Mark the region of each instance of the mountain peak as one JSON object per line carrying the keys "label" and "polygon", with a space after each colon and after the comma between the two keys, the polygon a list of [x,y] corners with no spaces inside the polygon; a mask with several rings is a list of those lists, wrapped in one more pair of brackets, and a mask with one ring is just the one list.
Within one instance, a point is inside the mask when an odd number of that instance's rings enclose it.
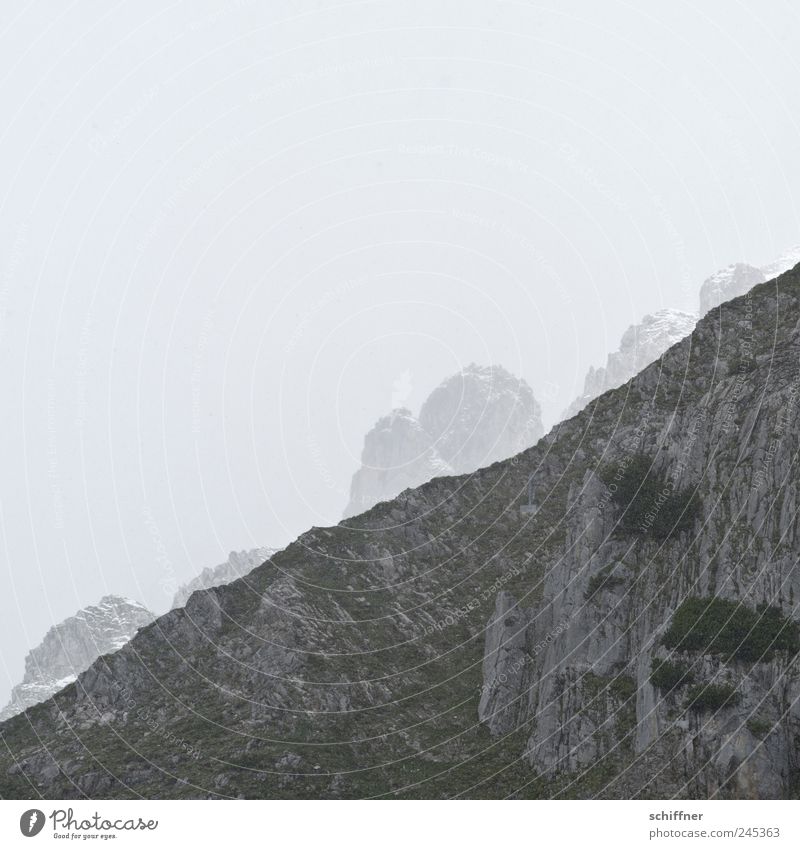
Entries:
{"label": "mountain peak", "polygon": [[762,270],[746,263],[739,262],[729,265],[715,273],[705,280],[701,287],[699,299],[700,315],[703,316],[724,302],[743,294],[767,279]]}
{"label": "mountain peak", "polygon": [[355,515],[410,488],[418,486],[435,477],[473,471],[481,466],[512,455],[536,442],[543,432],[540,407],[527,383],[498,365],[481,366],[473,362],[440,383],[423,403],[418,418],[408,408],[399,408],[379,419],[365,437],[360,468],[352,477],[350,498],[344,517]]}

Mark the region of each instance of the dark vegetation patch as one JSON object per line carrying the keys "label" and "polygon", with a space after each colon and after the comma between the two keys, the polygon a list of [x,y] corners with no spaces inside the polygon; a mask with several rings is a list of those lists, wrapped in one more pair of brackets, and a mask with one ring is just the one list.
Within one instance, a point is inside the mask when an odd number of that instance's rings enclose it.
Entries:
{"label": "dark vegetation patch", "polygon": [[764,738],[769,734],[773,726],[770,722],[756,716],[748,718],[746,725],[748,729],[755,737]]}
{"label": "dark vegetation patch", "polygon": [[663,539],[692,529],[701,512],[701,501],[690,487],[676,488],[667,473],[655,469],[651,458],[643,454],[638,454],[626,459],[625,463],[615,467],[608,467],[601,472],[601,477],[612,492],[611,498],[619,513],[617,529],[627,534],[646,534],[658,539]]}
{"label": "dark vegetation patch", "polygon": [[664,645],[671,649],[719,655],[728,660],[769,662],[778,651],[795,655],[800,649],[800,625],[783,615],[779,608],[762,604],[754,610],[741,603],[715,598],[689,597],[679,606],[663,639]]}
{"label": "dark vegetation patch", "polygon": [[651,668],[650,683],[665,694],[692,682],[693,678],[688,665],[680,661],[654,660]]}
{"label": "dark vegetation patch", "polygon": [[692,687],[687,694],[686,708],[697,712],[716,711],[726,707],[731,707],[738,703],[740,697],[733,686],[725,684],[699,684]]}

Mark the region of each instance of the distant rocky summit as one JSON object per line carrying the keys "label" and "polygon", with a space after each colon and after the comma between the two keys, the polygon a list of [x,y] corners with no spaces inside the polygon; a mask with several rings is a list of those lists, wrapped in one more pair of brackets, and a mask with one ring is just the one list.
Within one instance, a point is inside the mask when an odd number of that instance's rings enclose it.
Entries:
{"label": "distant rocky summit", "polygon": [[755,286],[765,281],[767,278],[763,270],[744,263],[737,263],[720,270],[704,281],[700,291],[700,315],[703,316],[724,302],[745,293]]}
{"label": "distant rocky summit", "polygon": [[378,503],[392,498],[404,490],[418,486],[437,476],[468,473],[498,460],[507,458],[536,443],[543,434],[540,407],[529,385],[500,366],[480,366],[472,364],[439,385],[423,403],[418,418],[405,408],[397,409],[379,420],[365,437],[360,469],[353,476],[345,518],[359,514]]}
{"label": "distant rocky summit", "polygon": [[[618,351],[609,354],[606,367],[590,367],[585,378],[583,393],[571,403],[562,415],[562,419],[568,419],[577,414],[593,400],[608,391],[622,385],[664,354],[670,347],[689,335],[695,327],[698,316],[675,309],[668,308],[644,317],[639,324],[631,325],[622,336]],[[759,284],[776,277],[795,267],[800,261],[800,244],[790,249],[773,261],[759,268],[746,263],[734,263],[716,272],[703,282],[699,295],[699,317],[703,316],[723,303],[746,293]]]}
{"label": "distant rocky summit", "polygon": [[380,501],[387,499],[410,487],[416,487],[435,477],[454,473],[453,469],[441,456],[434,446],[434,440],[407,408],[400,408],[381,418],[365,437],[361,460],[363,464],[353,476],[350,491],[350,499],[344,514],[345,517],[357,515]]}
{"label": "distant rocky summit", "polygon": [[745,263],[734,263],[720,270],[703,282],[700,293],[700,316],[704,315],[710,310],[718,307],[721,303],[744,294],[758,284],[774,278],[795,267],[800,261],[800,244],[790,249],[771,262],[759,268]]}
{"label": "distant rocky summit", "polygon": [[[7,719],[47,699],[72,682],[100,656],[120,649],[143,627],[155,619],[156,615],[137,602],[109,594],[102,598],[98,604],[89,606],[50,628],[41,643],[26,656],[24,680],[13,688],[10,702],[0,712],[0,721]],[[227,584],[245,575],[267,560],[280,549],[261,547],[254,549],[231,553],[226,561],[216,566],[203,569],[195,578],[179,587],[173,599],[170,610],[184,606],[193,592]]]}
{"label": "distant rocky summit", "polygon": [[540,406],[528,384],[498,365],[484,367],[472,364],[461,372],[447,379],[433,391],[423,404],[419,416],[420,425],[433,437],[436,448],[457,474],[468,473],[501,459],[505,459],[534,444],[543,434]]}
{"label": "distant rocky summit", "polygon": [[204,568],[195,578],[179,587],[175,594],[172,602],[171,609],[184,606],[193,592],[227,584],[243,576],[266,561],[280,549],[265,547],[260,547],[250,550],[232,551],[227,560],[217,566]]}
{"label": "distant rocky summit", "polygon": [[674,309],[663,309],[651,315],[646,315],[639,324],[631,325],[622,336],[618,350],[608,355],[606,367],[590,368],[585,379],[583,394],[574,401],[562,415],[565,420],[580,412],[587,404],[607,391],[621,386],[658,358],[673,345],[691,333],[697,321],[697,316]]}
{"label": "distant rocky summit", "polygon": [[51,628],[39,645],[28,653],[25,662],[25,674],[22,682],[13,688],[11,700],[0,713],[0,721],[7,719],[48,698],[72,682],[100,656],[116,651],[126,644],[140,629],[154,620],[156,616],[139,603],[129,599],[109,595],[102,598],[98,604],[89,606]]}

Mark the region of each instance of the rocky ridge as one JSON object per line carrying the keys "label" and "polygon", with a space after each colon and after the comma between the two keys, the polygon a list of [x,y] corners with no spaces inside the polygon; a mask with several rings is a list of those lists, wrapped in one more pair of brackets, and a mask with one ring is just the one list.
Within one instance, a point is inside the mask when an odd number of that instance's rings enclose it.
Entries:
{"label": "rocky ridge", "polygon": [[796,245],[783,253],[778,258],[764,266],[760,268],[766,279],[771,279],[790,270],[800,262],[800,245]]}
{"label": "rocky ridge", "polygon": [[662,309],[651,315],[646,315],[639,324],[631,325],[622,336],[618,350],[608,355],[606,367],[590,367],[585,378],[583,393],[565,411],[562,418],[570,418],[578,413],[591,401],[607,391],[621,386],[648,365],[656,360],[669,348],[690,334],[696,323],[697,316],[674,309]]}
{"label": "rocky ridge", "polygon": [[[120,649],[143,627],[155,619],[156,615],[137,602],[111,595],[102,598],[98,604],[89,606],[50,628],[42,642],[26,656],[23,681],[13,688],[10,701],[0,712],[0,722],[49,698],[72,682],[101,655]],[[193,592],[226,584],[246,574],[274,554],[279,549],[263,547],[239,552],[231,552],[227,560],[217,566],[204,568],[195,578],[179,587],[172,600],[171,609],[183,606]]]}
{"label": "rocky ridge", "polygon": [[255,568],[263,563],[280,549],[275,548],[259,547],[254,549],[230,552],[227,560],[217,566],[204,568],[197,576],[188,582],[179,586],[172,600],[171,609],[184,606],[193,592],[223,585],[242,577]]}
{"label": "rocky ridge", "polygon": [[[606,367],[590,367],[584,380],[584,392],[570,404],[562,415],[563,419],[570,418],[582,410],[589,402],[603,393],[620,386],[662,355],[667,349],[690,334],[697,320],[697,315],[669,308],[644,317],[641,322],[630,326],[622,336],[618,350],[608,355]],[[795,246],[760,268],[744,263],[734,263],[716,272],[704,281],[699,291],[699,315],[703,316],[724,302],[744,294],[755,286],[786,272],[800,262],[800,246]]]}

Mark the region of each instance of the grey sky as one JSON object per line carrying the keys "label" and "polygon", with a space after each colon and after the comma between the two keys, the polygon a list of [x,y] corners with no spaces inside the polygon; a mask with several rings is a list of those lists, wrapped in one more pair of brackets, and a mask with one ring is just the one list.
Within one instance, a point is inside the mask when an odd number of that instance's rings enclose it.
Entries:
{"label": "grey sky", "polygon": [[109,592],[123,593],[162,611],[172,586],[237,549],[286,543],[307,526],[338,521],[365,431],[391,406],[398,379],[408,373],[407,405],[415,409],[437,382],[470,362],[499,363],[530,381],[550,423],[580,390],[587,366],[602,362],[628,324],[665,305],[694,310],[702,278],[731,261],[766,262],[799,240],[798,12],[787,2],[566,2],[257,2],[21,4],[0,26],[1,168],[0,330],[3,434],[0,515],[5,590],[0,596],[0,699],[21,674],[22,656],[49,625]]}

